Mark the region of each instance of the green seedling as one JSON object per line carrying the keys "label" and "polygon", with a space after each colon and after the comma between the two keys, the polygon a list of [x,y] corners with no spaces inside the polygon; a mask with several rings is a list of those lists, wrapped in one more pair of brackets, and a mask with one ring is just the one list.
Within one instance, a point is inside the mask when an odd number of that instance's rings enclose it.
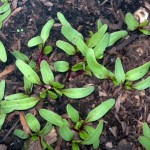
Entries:
{"label": "green seedling", "polygon": [[5,96],[4,98],[5,86],[5,82],[3,79],[0,83],[0,92],[1,90],[0,95],[0,130],[5,120],[7,112],[8,113],[10,113],[16,110],[24,110],[29,109],[33,107],[39,102],[41,98],[35,97],[30,97],[27,95],[23,93],[11,94],[13,95]]}
{"label": "green seedling", "polygon": [[[80,145],[93,145],[93,146],[95,149],[99,147],[100,142],[99,137],[101,136],[104,124],[103,120],[101,118],[114,106],[115,102],[115,100],[113,99],[108,99],[89,112],[85,120],[80,120],[80,117],[78,111],[69,104],[68,104],[66,108],[68,116],[69,116],[68,120],[66,119],[64,119],[59,115],[51,111],[45,109],[41,109],[39,112],[42,117],[47,121],[60,128],[59,131],[59,133],[64,140],[72,143],[72,149],[75,150],[80,149],[79,146]],[[98,124],[96,128],[95,129],[92,125],[92,122],[99,120],[100,119],[101,119]]]}
{"label": "green seedling", "polygon": [[27,132],[24,131],[19,129],[15,129],[14,134],[20,138],[24,140],[29,139],[33,139],[31,140],[35,141],[39,140],[41,144],[43,150],[47,149],[48,150],[53,150],[53,149],[50,145],[45,142],[44,137],[49,134],[52,128],[52,124],[48,122],[46,124],[43,128],[42,130],[41,127],[41,126],[39,122],[35,116],[30,113],[28,113],[25,117],[27,125],[28,125],[31,131],[27,133]]}
{"label": "green seedling", "polygon": [[0,61],[5,62],[7,61],[7,54],[4,46],[2,42],[0,40]]}
{"label": "green seedling", "polygon": [[144,123],[143,126],[143,134],[141,137],[140,135],[138,139],[139,141],[143,146],[146,150],[150,150],[150,129],[147,123]]}
{"label": "green seedling", "polygon": [[145,22],[139,23],[130,12],[128,12],[125,16],[125,21],[129,30],[132,31],[136,30],[136,29],[140,31],[141,32],[146,35],[150,35],[150,30],[148,29],[149,21],[147,20],[143,21]]}
{"label": "green seedling", "polygon": [[39,68],[40,66],[40,64],[43,59],[45,53],[45,55],[46,55],[51,53],[52,49],[53,48],[49,45],[45,46],[47,45],[45,45],[48,38],[50,34],[51,28],[53,27],[54,23],[54,19],[50,19],[43,27],[40,35],[32,38],[32,39],[29,40],[28,45],[30,47],[38,46],[40,50],[40,53],[38,63],[39,64],[37,64]]}
{"label": "green seedling", "polygon": [[[50,66],[49,65],[45,60],[42,60],[40,66],[40,70],[42,78],[40,79],[39,75],[27,64],[23,61],[18,59],[16,62],[16,65],[20,71],[21,71],[24,76],[25,84],[24,86],[28,91],[32,89],[34,83],[35,84],[39,86],[40,86],[42,91],[41,90],[40,96],[41,98],[45,98],[47,95],[51,97],[49,98],[55,99],[59,96],[65,95],[66,96],[70,98],[77,99],[85,97],[89,95],[94,91],[94,87],[92,86],[91,85],[80,88],[73,88],[65,89],[63,84],[59,83],[60,82],[55,82],[54,74],[53,73]],[[26,81],[27,79],[27,83]]]}
{"label": "green seedling", "polygon": [[86,72],[89,76],[91,73],[88,66],[88,65],[86,61],[86,52],[90,47],[94,52],[94,56],[95,54],[96,59],[102,59],[107,47],[111,46],[120,39],[126,36],[127,35],[127,31],[117,31],[110,34],[107,32],[108,26],[109,25],[105,24],[103,25],[101,21],[99,19],[97,23],[98,29],[99,30],[95,33],[90,34],[92,35],[85,43],[83,36],[83,35],[73,28],[69,22],[66,19],[62,13],[58,12],[57,15],[62,25],[61,32],[64,36],[69,42],[58,40],[56,43],[57,47],[58,47],[62,50],[69,55],[75,56],[74,55],[78,56],[79,60],[80,61],[76,64],[72,66],[69,66],[67,62],[61,64],[60,62],[55,62],[55,70],[61,72],[72,71],[76,72],[77,71],[82,71]]}
{"label": "green seedling", "polygon": [[117,58],[116,61],[115,65],[115,69],[114,73],[110,71],[102,65],[98,63],[95,57],[94,53],[92,49],[88,49],[86,53],[86,57],[87,63],[90,69],[97,78],[102,79],[111,79],[115,85],[121,85],[125,83],[126,88],[128,89],[132,89],[143,90],[150,87],[150,77],[135,84],[132,84],[133,81],[136,81],[142,78],[148,73],[150,66],[150,61],[141,66],[126,72],[125,74],[120,58]]}
{"label": "green seedling", "polygon": [[3,3],[1,7],[0,8],[0,30],[2,28],[3,24],[3,22],[7,19],[11,12],[10,5],[8,2],[9,1],[5,1],[3,0],[2,3]]}

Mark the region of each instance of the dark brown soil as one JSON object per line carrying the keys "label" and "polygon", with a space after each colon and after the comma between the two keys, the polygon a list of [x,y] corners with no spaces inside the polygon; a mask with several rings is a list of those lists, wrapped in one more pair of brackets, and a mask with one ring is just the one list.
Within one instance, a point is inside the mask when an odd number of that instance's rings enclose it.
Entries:
{"label": "dark brown soil", "polygon": [[[89,31],[96,31],[96,22],[98,18],[109,25],[109,31],[111,32],[116,30],[127,29],[118,13],[119,11],[124,14],[128,12],[134,13],[139,7],[145,7],[144,2],[147,1],[149,4],[149,0],[110,0],[51,0],[51,5],[48,0],[21,0],[23,1],[16,0],[12,0],[12,3],[17,3],[17,7],[12,7],[12,11],[17,11],[5,22],[4,26],[0,32],[0,39],[6,47],[8,55],[8,59],[7,63],[1,63],[0,71],[2,72],[8,66],[15,63],[15,60],[10,52],[15,50],[19,50],[27,55],[36,61],[38,60],[39,54],[38,48],[31,49],[27,46],[27,42],[33,37],[39,34],[43,26],[50,18],[54,18],[56,20],[55,24],[59,22],[56,16],[57,12],[62,12],[70,23],[83,34],[85,38],[89,38]],[[70,100],[64,96],[55,101],[50,101],[48,108],[52,109],[56,112],[61,115],[66,113],[65,107],[69,103],[73,105],[80,113],[81,117],[85,118],[89,111],[94,108],[99,104],[109,98],[115,98],[117,102],[115,108],[110,111],[104,118],[105,122],[105,127],[102,135],[100,139],[101,143],[99,150],[144,150],[138,141],[138,137],[141,133],[141,122],[147,121],[150,124],[150,119],[147,118],[150,114],[150,88],[143,91],[130,90],[126,90],[122,87],[115,87],[110,80],[99,80],[95,77],[90,77],[85,74],[76,77],[69,81],[66,81],[66,74],[56,74],[59,80],[67,87],[81,87],[87,84],[93,84],[95,87],[95,92],[86,98],[78,100]],[[125,46],[118,46],[125,41],[124,40],[120,41],[113,47],[109,48],[106,53],[102,62],[108,68],[113,71],[116,57],[120,56],[123,62],[125,71],[127,71],[143,64],[146,62],[150,61],[150,37],[142,35],[136,32],[129,33],[130,37],[138,35],[134,40],[130,42]],[[22,127],[19,119],[18,112],[9,114],[0,133],[1,144],[5,144],[9,150],[18,150],[22,149],[23,141],[15,137],[13,134],[14,129],[21,129]],[[66,60],[72,63],[72,59],[57,48],[55,43],[59,39],[64,39],[60,32],[60,26],[55,26],[52,30],[48,42],[54,49],[52,58],[50,57],[49,61],[51,65],[57,60]],[[22,74],[15,68],[13,72],[3,77],[6,80],[7,84],[5,95],[7,95],[19,92],[23,92]],[[70,145],[66,142],[62,142],[60,148],[60,149],[65,150],[71,149]],[[92,149],[92,147],[83,147],[80,149]],[[54,147],[58,146],[58,141],[52,145]],[[23,29],[23,32],[17,32],[17,29]],[[112,148],[108,147],[112,144]]]}

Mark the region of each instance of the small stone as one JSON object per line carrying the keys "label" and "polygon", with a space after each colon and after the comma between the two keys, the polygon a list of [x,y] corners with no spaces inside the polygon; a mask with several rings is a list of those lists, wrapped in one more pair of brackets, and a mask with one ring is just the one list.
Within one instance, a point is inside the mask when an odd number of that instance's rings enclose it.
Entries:
{"label": "small stone", "polygon": [[112,142],[108,142],[105,144],[106,148],[113,148]]}

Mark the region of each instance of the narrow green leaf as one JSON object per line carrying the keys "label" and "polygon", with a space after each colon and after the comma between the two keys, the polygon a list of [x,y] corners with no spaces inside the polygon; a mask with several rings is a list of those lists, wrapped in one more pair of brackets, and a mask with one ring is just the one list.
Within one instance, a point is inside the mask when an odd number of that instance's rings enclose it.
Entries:
{"label": "narrow green leaf", "polygon": [[6,96],[5,95],[5,100],[15,100],[22,99],[30,97],[29,96],[23,93],[17,93],[15,94],[10,95]]}
{"label": "narrow green leaf", "polygon": [[54,83],[54,76],[50,66],[49,65],[45,60],[42,60],[41,64],[40,65],[40,69],[42,76],[42,80],[43,80],[45,84],[50,85],[53,81]]}
{"label": "narrow green leaf", "polygon": [[130,12],[128,12],[125,16],[125,21],[127,25],[129,30],[134,31],[139,25],[139,23],[138,22]]}
{"label": "narrow green leaf", "polygon": [[21,60],[16,60],[16,65],[18,68],[27,79],[32,83],[40,85],[41,83],[40,78],[39,77],[33,69],[28,65]]}
{"label": "narrow green leaf", "polygon": [[28,41],[28,47],[32,47],[36,46],[40,44],[43,44],[44,43],[43,39],[39,36],[35,36],[37,37],[34,37]]}
{"label": "narrow green leaf", "polygon": [[102,132],[103,128],[103,123],[104,125],[103,121],[100,121],[97,127],[94,131],[93,134],[92,134],[86,139],[82,142],[81,143],[85,145],[90,145],[94,143],[95,143],[95,140],[96,142],[99,138]]}
{"label": "narrow green leaf", "polygon": [[49,20],[44,26],[43,26],[40,37],[42,38],[43,42],[44,43],[45,43],[49,36],[51,29],[54,24],[54,19]]}
{"label": "narrow green leaf", "polygon": [[72,142],[72,150],[80,150],[79,145],[79,144],[74,142],[73,144]]}
{"label": "narrow green leaf", "polygon": [[70,44],[67,42],[60,40],[59,39],[56,43],[57,47],[58,47],[64,51],[69,55],[75,55],[76,51],[74,47]]}
{"label": "narrow green leaf", "polygon": [[13,101],[15,100],[8,101],[6,100],[0,102],[0,111],[3,113],[9,113],[15,110],[26,110],[33,107],[34,106],[40,101],[40,98],[32,97],[28,97],[30,98],[26,98]]}
{"label": "narrow green leaf", "polygon": [[50,134],[50,132],[52,128],[52,124],[48,122],[47,122],[43,129],[38,133],[38,135],[43,136],[47,135],[49,132]]}
{"label": "narrow green leaf", "polygon": [[62,127],[61,125],[59,132],[62,138],[66,141],[71,141],[73,138],[73,133],[69,128],[67,125],[63,125]]}
{"label": "narrow green leaf", "polygon": [[143,135],[150,140],[150,129],[147,123],[145,122],[144,121],[143,128]]}
{"label": "narrow green leaf", "polygon": [[0,59],[2,62],[6,62],[7,60],[7,56],[5,48],[2,42],[0,40]]}
{"label": "narrow green leaf", "polygon": [[88,138],[89,136],[87,132],[83,130],[82,130],[78,132],[80,133],[79,134],[80,138],[84,140]]}
{"label": "narrow green leaf", "polygon": [[6,116],[6,114],[0,113],[0,131],[4,123]]}
{"label": "narrow green leaf", "polygon": [[47,92],[51,99],[55,99],[54,100],[58,98],[58,95],[53,92],[48,90]]}
{"label": "narrow green leaf", "polygon": [[0,101],[3,99],[5,90],[5,80],[2,80],[0,83]]}
{"label": "narrow green leaf", "polygon": [[102,39],[104,35],[107,30],[108,26],[107,24],[103,24],[105,25],[101,25],[103,26],[98,30],[99,31],[94,34],[93,35],[89,40],[88,43],[88,47],[91,48],[96,46]]}
{"label": "narrow green leaf", "polygon": [[60,89],[64,88],[64,85],[58,82],[54,82],[53,81],[52,86],[58,89]]}
{"label": "narrow green leaf", "polygon": [[116,42],[122,38],[125,38],[123,37],[127,36],[128,32],[124,30],[120,31],[117,31],[110,34],[110,36],[109,45],[107,46],[111,46]]}
{"label": "narrow green leaf", "polygon": [[99,30],[103,25],[101,20],[99,18],[97,21],[97,30]]}
{"label": "narrow green leaf", "polygon": [[86,119],[86,122],[92,122],[97,120],[101,118],[114,106],[115,102],[115,100],[111,98],[112,99],[109,99],[103,102],[95,108],[89,112],[89,113]]}
{"label": "narrow green leaf", "polygon": [[65,95],[70,98],[77,99],[85,97],[89,95],[94,91],[94,87],[92,86],[86,86],[88,87],[78,88],[72,88],[61,90],[61,92]]}
{"label": "narrow green leaf", "polygon": [[33,87],[33,83],[32,83],[24,76],[23,80],[24,78],[24,89],[27,94],[31,94],[32,92]]}
{"label": "narrow green leaf", "polygon": [[147,20],[143,21],[145,22],[140,23],[139,27],[144,27],[148,25],[149,23],[149,21]]}
{"label": "narrow green leaf", "polygon": [[17,59],[19,59],[26,62],[29,62],[29,58],[24,54],[19,51],[14,51],[10,53]]}
{"label": "narrow green leaf", "polygon": [[146,137],[142,136],[139,136],[138,141],[139,139],[139,141],[143,146],[143,147],[147,149],[145,150],[150,150],[150,139],[149,141]]}
{"label": "narrow green leaf", "polygon": [[106,33],[98,44],[93,50],[94,50],[95,56],[96,58],[101,59],[103,56],[104,52],[107,47],[108,46],[110,37],[108,33]]}
{"label": "narrow green leaf", "polygon": [[66,25],[64,25],[63,27],[62,25],[61,32],[66,38],[67,39],[72,43],[75,45],[76,45],[76,42],[78,38],[82,39],[83,41],[83,37],[82,34],[78,32],[78,31],[74,29],[70,26]]}
{"label": "narrow green leaf", "polygon": [[44,54],[47,55],[51,53],[53,49],[52,47],[48,45],[49,46],[45,46],[44,49]]}
{"label": "narrow green leaf", "polygon": [[102,79],[106,79],[110,77],[111,76],[113,76],[113,73],[112,73],[103,66],[96,61],[95,56],[93,49],[88,49],[88,51],[86,53],[86,58],[88,65],[88,66],[93,73],[96,77]]}
{"label": "narrow green leaf", "polygon": [[33,114],[29,113],[27,114],[26,114],[25,118],[28,125],[32,131],[36,133],[39,132],[41,127],[39,122],[35,117]]}
{"label": "narrow green leaf", "polygon": [[56,61],[54,64],[55,71],[62,72],[67,72],[69,69],[69,63],[65,61]]}
{"label": "narrow green leaf", "polygon": [[84,57],[86,53],[86,52],[88,49],[88,47],[81,38],[78,38],[75,43],[75,44],[80,52],[81,52]]}
{"label": "narrow green leaf", "polygon": [[10,8],[10,4],[6,2],[6,3],[3,4],[0,8],[0,14],[5,12],[6,11]]}
{"label": "narrow green leaf", "polygon": [[11,13],[11,9],[9,9],[6,11],[1,15],[0,16],[0,22],[3,22],[6,18],[7,20],[7,18],[10,14]]}
{"label": "narrow green leaf", "polygon": [[146,35],[150,35],[150,31],[147,29],[139,29],[139,31]]}
{"label": "narrow green leaf", "polygon": [[49,110],[44,109],[40,109],[40,111],[39,112],[42,117],[49,122],[55,125],[60,127],[64,124],[63,121],[62,117],[55,113]]}
{"label": "narrow green leaf", "polygon": [[137,80],[143,77],[148,71],[150,67],[150,61],[148,62],[143,65],[131,70],[127,72],[126,73],[126,80],[133,81]]}
{"label": "narrow green leaf", "polygon": [[66,110],[67,108],[67,112],[69,116],[73,122],[78,122],[79,120],[79,115],[78,111],[69,104],[68,103]]}
{"label": "narrow green leaf", "polygon": [[60,21],[62,25],[66,25],[71,26],[70,23],[69,23],[61,12],[59,12],[58,11],[57,16]]}
{"label": "narrow green leaf", "polygon": [[17,129],[15,129],[14,134],[15,135],[20,138],[23,139],[28,139],[30,136],[28,134],[21,130]]}
{"label": "narrow green leaf", "polygon": [[150,77],[147,78],[142,81],[137,83],[132,86],[133,88],[138,90],[142,90],[146,89],[150,87]]}
{"label": "narrow green leaf", "polygon": [[71,71],[75,71],[74,72],[81,70],[85,70],[85,63],[83,62],[81,62],[71,67]]}
{"label": "narrow green leaf", "polygon": [[116,60],[115,67],[115,75],[116,79],[120,85],[121,84],[124,83],[125,79],[125,75],[124,70],[120,59],[119,56]]}

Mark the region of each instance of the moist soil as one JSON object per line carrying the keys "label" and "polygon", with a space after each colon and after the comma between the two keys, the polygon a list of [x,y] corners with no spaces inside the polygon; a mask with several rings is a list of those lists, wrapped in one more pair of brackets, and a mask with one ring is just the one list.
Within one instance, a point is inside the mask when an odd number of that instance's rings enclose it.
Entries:
{"label": "moist soil", "polygon": [[[57,18],[57,12],[62,12],[75,29],[77,29],[84,35],[85,39],[90,35],[89,31],[96,32],[96,22],[98,18],[102,19],[103,23],[107,23],[109,27],[109,32],[126,29],[123,19],[124,15],[128,12],[134,13],[138,9],[142,7],[146,8],[149,13],[150,11],[145,7],[145,3],[149,3],[149,0],[146,1],[142,0],[109,0],[47,0],[13,0],[11,5],[12,13],[9,18],[5,22],[0,32],[0,39],[4,44],[7,50],[8,60],[6,63],[1,63],[0,71],[4,73],[4,74],[0,76],[0,80],[5,79],[7,84],[6,86],[5,95],[15,94],[13,93],[23,92],[23,80],[22,75],[19,70],[15,67],[15,60],[11,53],[12,51],[17,50],[25,54],[30,58],[37,62],[39,58],[39,49],[36,47],[31,49],[27,46],[27,42],[33,37],[39,35],[44,24],[51,18],[55,18],[55,24],[52,30],[47,44],[53,46],[53,52],[46,58],[52,67],[56,60],[65,60],[72,64],[79,60],[75,57],[69,56],[56,47],[56,41],[64,39],[65,40],[60,31],[61,26]],[[79,111],[81,118],[85,118],[88,112],[109,98],[116,98],[116,104],[114,108],[104,116],[105,126],[100,141],[100,146],[99,150],[143,150],[144,148],[138,143],[138,136],[142,134],[142,122],[146,122],[150,123],[150,88],[142,91],[132,90],[127,90],[123,87],[115,87],[110,80],[100,80],[95,77],[90,77],[84,73],[78,75],[71,75],[68,81],[67,73],[55,73],[56,80],[59,81],[67,87],[81,87],[88,84],[93,84],[95,88],[94,93],[87,97],[82,99],[74,100],[63,96],[54,101],[48,98],[44,100],[31,110],[23,111],[23,113],[31,112],[36,114],[36,117],[39,117],[38,110],[42,107],[53,110],[59,114],[65,116],[66,112],[66,105],[69,103],[75,107]],[[112,71],[113,71],[116,58],[118,55],[123,62],[124,70],[127,71],[139,66],[149,61],[150,61],[150,37],[146,36],[135,31],[136,32],[129,32],[128,43],[124,38],[111,47],[109,47],[105,53],[104,57],[100,62]],[[7,117],[0,133],[1,145],[0,149],[19,150],[23,148],[24,141],[14,136],[13,133],[15,129],[22,129],[22,124],[19,115],[20,112],[14,112],[7,115]],[[55,130],[57,138],[52,145],[55,149],[70,150],[71,146],[69,143],[62,141]],[[38,144],[29,149],[35,149],[39,150],[42,148]],[[90,146],[84,146],[80,149],[94,149]],[[36,94],[37,93],[41,92],[35,87]],[[3,72],[7,70],[7,74]],[[30,143],[32,146],[33,142]]]}

